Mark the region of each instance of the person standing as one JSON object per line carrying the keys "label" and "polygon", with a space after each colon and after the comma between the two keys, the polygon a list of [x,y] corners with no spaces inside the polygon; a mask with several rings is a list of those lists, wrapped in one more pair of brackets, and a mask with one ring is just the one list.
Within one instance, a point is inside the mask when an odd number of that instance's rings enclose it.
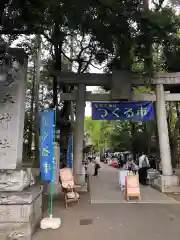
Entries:
{"label": "person standing", "polygon": [[156,169],[156,163],[155,156],[150,156],[149,159],[150,168],[152,169]]}
{"label": "person standing", "polygon": [[89,176],[93,176],[94,172],[94,169],[95,167],[91,157],[88,157],[87,171],[87,173]]}
{"label": "person standing", "polygon": [[134,162],[132,158],[129,158],[127,162],[124,167],[125,167],[126,170],[131,171],[132,171],[135,175],[138,170],[138,167]]}
{"label": "person standing", "polygon": [[142,185],[146,185],[147,177],[147,171],[150,166],[148,158],[143,152],[139,159],[139,180]]}
{"label": "person standing", "polygon": [[99,164],[99,162],[98,164],[96,160],[94,160],[94,175],[92,176],[98,176],[99,170],[101,168]]}

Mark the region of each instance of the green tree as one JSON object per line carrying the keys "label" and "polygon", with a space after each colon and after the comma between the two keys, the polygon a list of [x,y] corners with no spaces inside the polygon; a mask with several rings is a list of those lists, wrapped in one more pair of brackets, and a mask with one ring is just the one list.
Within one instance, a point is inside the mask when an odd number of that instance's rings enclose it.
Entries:
{"label": "green tree", "polygon": [[[70,103],[63,103],[58,101],[61,92],[70,92],[75,88],[66,84],[58,84],[56,72],[62,71],[63,66],[62,55],[75,67],[78,74],[87,71],[90,64],[105,64],[105,71],[111,72],[112,69],[133,71],[144,74],[152,75],[154,70],[173,71],[177,71],[179,67],[179,62],[178,58],[179,54],[179,38],[178,34],[179,26],[179,17],[173,12],[172,8],[162,7],[163,0],[158,0],[154,1],[154,9],[147,9],[148,1],[132,0],[123,1],[119,0],[108,1],[104,0],[95,1],[89,0],[85,1],[81,0],[77,1],[73,0],[66,1],[62,0],[39,0],[35,1],[31,0],[26,1],[26,5],[22,0],[7,1],[3,0],[0,4],[1,34],[22,34],[39,33],[45,37],[44,46],[48,53],[48,57],[46,66],[43,70],[43,74],[48,93],[53,99],[52,106],[60,106],[61,110],[61,118],[65,122],[69,122],[70,108]],[[106,121],[99,121],[93,125],[91,132],[95,141],[98,143],[98,148],[102,148],[108,144],[115,144],[115,140],[116,136],[111,132],[118,130],[121,138],[129,139],[127,145],[119,139],[119,145],[129,148],[135,145],[136,140],[143,132],[144,136],[150,138],[150,133],[151,125],[144,122],[140,128],[139,123],[128,123],[128,129],[126,123],[118,123]],[[118,124],[123,127],[119,131]],[[72,49],[73,54],[68,56]]]}
{"label": "green tree", "polygon": [[86,117],[85,120],[85,133],[91,140],[96,150],[101,152],[105,148],[111,147],[112,145],[110,137],[114,124],[115,123],[111,121],[97,120],[92,120],[91,117]]}

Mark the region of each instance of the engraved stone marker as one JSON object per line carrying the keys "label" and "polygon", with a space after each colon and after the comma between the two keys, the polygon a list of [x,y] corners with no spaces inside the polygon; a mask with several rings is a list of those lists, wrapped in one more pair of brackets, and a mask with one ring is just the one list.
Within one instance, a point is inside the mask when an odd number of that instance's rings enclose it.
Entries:
{"label": "engraved stone marker", "polygon": [[[39,223],[42,217],[42,188],[38,186],[32,186],[31,171],[30,169],[21,169],[23,141],[25,108],[25,80],[27,57],[23,50],[10,48],[3,55],[1,49],[1,43],[0,45],[0,239],[20,239],[28,240],[32,239],[32,235],[36,227]],[[13,61],[13,57],[15,57],[17,61]]]}
{"label": "engraved stone marker", "polygon": [[24,127],[25,105],[25,72],[21,65],[16,63],[16,66],[14,66],[15,71],[14,72],[8,81],[0,81],[0,140],[0,169],[15,169],[21,166],[22,158],[23,136]]}

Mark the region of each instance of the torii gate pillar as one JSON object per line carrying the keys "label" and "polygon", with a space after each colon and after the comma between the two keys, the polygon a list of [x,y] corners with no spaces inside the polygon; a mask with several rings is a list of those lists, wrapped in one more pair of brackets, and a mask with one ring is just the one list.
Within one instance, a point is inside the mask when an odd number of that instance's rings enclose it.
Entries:
{"label": "torii gate pillar", "polygon": [[166,108],[165,103],[164,88],[163,84],[157,84],[156,87],[156,111],[157,121],[158,131],[159,141],[160,153],[162,169],[162,174],[159,178],[155,180],[155,186],[159,188],[162,192],[174,192],[179,191],[179,180],[178,176],[174,175],[173,176],[172,169],[171,156],[169,140],[168,126],[167,123]]}
{"label": "torii gate pillar", "polygon": [[81,84],[79,85],[78,86],[76,100],[76,116],[74,130],[73,152],[73,158],[74,156],[73,165],[73,169],[74,175],[76,182],[76,184],[81,184],[83,180],[82,171],[83,152],[84,142],[84,123],[85,111],[86,91],[86,85],[82,84]]}

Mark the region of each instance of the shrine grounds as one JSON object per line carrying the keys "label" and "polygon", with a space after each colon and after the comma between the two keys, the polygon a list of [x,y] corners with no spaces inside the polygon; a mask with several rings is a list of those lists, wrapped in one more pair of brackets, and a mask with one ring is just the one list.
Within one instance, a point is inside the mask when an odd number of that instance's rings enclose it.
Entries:
{"label": "shrine grounds", "polygon": [[[91,240],[92,239],[97,240],[101,239],[106,240],[110,239],[115,240],[123,239],[130,240],[166,240],[170,239],[175,240],[179,240],[180,232],[180,195],[176,194],[164,195],[157,191],[148,187],[142,190],[142,201],[138,203],[134,202],[126,203],[121,199],[121,195],[115,176],[117,170],[103,164],[102,165],[100,176],[91,180],[91,192],[81,194],[80,205],[73,204],[65,211],[63,199],[62,197],[55,200],[53,206],[53,213],[54,217],[60,217],[62,222],[61,227],[57,230],[42,230],[38,229],[34,235],[33,240],[47,240],[51,239],[55,240],[64,239],[72,240],[81,239]],[[48,215],[48,199],[45,198],[44,205],[44,209],[45,215]]]}

